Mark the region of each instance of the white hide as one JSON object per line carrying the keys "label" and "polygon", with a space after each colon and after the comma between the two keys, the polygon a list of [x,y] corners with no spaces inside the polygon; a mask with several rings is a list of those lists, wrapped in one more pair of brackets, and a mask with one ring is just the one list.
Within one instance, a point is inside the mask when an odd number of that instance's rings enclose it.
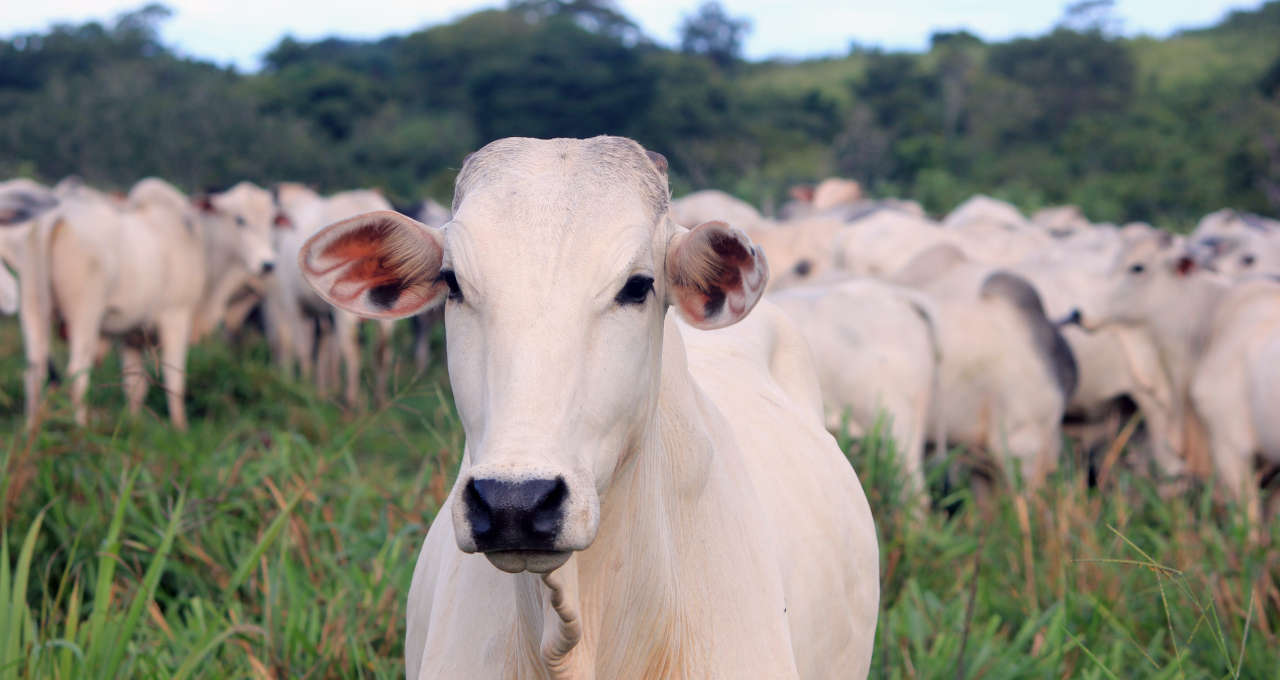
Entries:
{"label": "white hide", "polygon": [[824,402],[827,428],[834,430],[840,427],[847,413],[851,435],[862,436],[885,417],[885,432],[895,440],[910,491],[926,502],[923,472],[925,430],[938,386],[940,356],[929,303],[919,293],[871,279],[857,279],[817,286],[794,288],[772,294],[769,299],[789,315],[807,341],[817,369]]}
{"label": "white hide", "polygon": [[[183,405],[186,354],[197,314],[210,297],[212,280],[209,258],[229,250],[226,259],[260,263],[271,251],[261,249],[266,226],[246,219],[269,219],[269,215],[244,214],[223,211],[239,206],[247,191],[265,192],[248,184],[234,195],[215,195],[203,208],[192,204],[171,185],[152,177],[137,183],[124,205],[97,192],[72,187],[65,190],[61,205],[40,227],[41,242],[31,252],[48,273],[30,286],[33,291],[47,290],[51,304],[22,304],[28,365],[28,416],[33,417],[49,354],[49,330],[53,309],[65,321],[70,352],[68,371],[76,420],[83,425],[87,420],[86,396],[90,370],[102,336],[131,336],[153,332],[158,336],[170,417],[176,428],[187,426]],[[140,343],[135,339],[125,343],[121,360],[126,394],[131,413],[139,410],[147,388]],[[223,209],[215,205],[224,197]]]}
{"label": "white hide", "polygon": [[701,190],[671,201],[670,213],[673,219],[682,226],[691,227],[701,223],[716,220],[724,221],[744,230],[766,229],[773,226],[773,222],[764,217],[755,207],[748,203],[719,190]]}
{"label": "white hide", "polygon": [[987,451],[1000,465],[1017,462],[1029,487],[1037,487],[1057,465],[1061,444],[1060,422],[1067,402],[1050,363],[1034,337],[1024,311],[1002,296],[982,293],[986,282],[995,269],[968,259],[958,249],[945,245],[926,251],[890,280],[922,292],[932,304],[941,354],[939,399],[931,417],[930,432],[942,428],[947,442]]}
{"label": "white hide", "polygon": [[1209,437],[1210,453],[1220,486],[1234,498],[1244,501],[1255,524],[1261,520],[1258,504],[1258,482],[1253,473],[1255,456],[1259,456],[1271,463],[1280,463],[1280,342],[1280,284],[1267,280],[1242,283],[1231,288],[1218,303],[1213,311],[1211,333],[1203,356],[1195,369],[1190,391],[1192,405],[1204,423]]}

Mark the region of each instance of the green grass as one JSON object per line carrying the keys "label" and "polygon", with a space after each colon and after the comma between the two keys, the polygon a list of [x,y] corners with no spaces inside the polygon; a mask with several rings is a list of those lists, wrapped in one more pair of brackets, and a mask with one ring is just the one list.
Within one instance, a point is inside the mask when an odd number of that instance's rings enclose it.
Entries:
{"label": "green grass", "polygon": [[[110,358],[94,374],[92,427],[75,429],[61,388],[53,389],[48,416],[31,439],[21,433],[21,356],[15,323],[0,321],[0,492],[4,539],[0,543],[0,678],[249,678],[402,677],[405,596],[425,529],[448,488],[463,445],[442,367],[417,380],[401,368],[392,400],[364,411],[345,411],[274,371],[259,340],[237,350],[206,341],[191,354],[190,433],[176,433],[167,426],[158,389],[137,421],[121,416],[118,365]],[[905,508],[890,444],[874,433],[860,442],[843,442],[867,489],[881,533],[882,607],[873,678],[1271,678],[1280,664],[1275,635],[1280,608],[1278,553],[1271,547],[1250,547],[1236,512],[1216,507],[1202,489],[1166,502],[1147,481],[1119,466],[1104,489],[1089,489],[1069,458],[1041,496],[1027,499],[1005,493],[980,509],[965,491],[942,488],[947,460],[930,466],[936,504],[952,508],[917,517]]]}

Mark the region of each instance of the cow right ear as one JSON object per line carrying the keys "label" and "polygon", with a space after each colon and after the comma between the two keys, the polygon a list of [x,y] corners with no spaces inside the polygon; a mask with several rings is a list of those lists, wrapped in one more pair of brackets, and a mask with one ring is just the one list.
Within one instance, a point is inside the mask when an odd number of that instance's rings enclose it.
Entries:
{"label": "cow right ear", "polygon": [[299,265],[303,276],[322,298],[334,306],[365,318],[380,319],[397,319],[414,315],[442,303],[449,293],[449,287],[440,276],[444,249],[443,233],[393,211],[375,211],[347,219],[324,228],[306,241],[299,253]]}

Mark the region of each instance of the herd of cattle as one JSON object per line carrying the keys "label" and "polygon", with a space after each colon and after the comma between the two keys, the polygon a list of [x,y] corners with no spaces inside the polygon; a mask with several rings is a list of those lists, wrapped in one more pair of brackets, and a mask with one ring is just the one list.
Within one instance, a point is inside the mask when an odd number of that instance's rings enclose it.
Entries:
{"label": "herd of cattle", "polygon": [[766,219],[748,205],[718,191],[700,192],[672,202],[676,219],[690,225],[715,214],[730,214],[768,254],[773,272],[769,297],[799,322],[817,361],[829,427],[869,428],[886,411],[911,484],[919,490],[926,441],[988,452],[997,468],[1019,469],[1028,485],[1035,487],[1057,465],[1064,420],[1089,444],[1090,434],[1115,433],[1116,414],[1125,400],[1142,414],[1146,437],[1130,451],[1167,480],[1214,476],[1226,495],[1245,502],[1254,521],[1260,519],[1258,470],[1280,462],[1280,221],[1226,209],[1205,216],[1189,236],[1175,235],[1143,223],[1093,224],[1074,206],[1043,209],[1029,219],[1011,205],[985,196],[974,196],[937,222],[912,202],[863,200],[855,182],[831,178],[784,206],[785,220]]}
{"label": "herd of cattle", "polygon": [[[25,381],[27,418],[35,419],[48,371],[53,330],[61,327],[69,347],[68,373],[76,421],[84,425],[88,416],[85,400],[92,366],[115,342],[119,346],[127,402],[131,412],[139,411],[147,390],[142,350],[158,342],[171,422],[185,428],[183,401],[185,357],[190,344],[221,326],[235,332],[256,307],[260,307],[274,354],[281,367],[315,379],[322,392],[334,389],[340,364],[345,366],[344,398],[353,405],[359,398],[360,356],[357,318],[325,303],[301,280],[296,257],[304,239],[325,225],[355,214],[392,207],[377,191],[361,190],[322,196],[301,184],[281,183],[269,191],[246,181],[224,191],[189,197],[162,179],[143,178],[125,195],[99,191],[71,177],[50,188],[23,178],[0,183],[0,258],[18,277],[0,265],[0,311],[19,314],[27,362]],[[391,323],[379,327],[377,389],[385,390],[391,359]],[[448,212],[433,202],[423,202],[418,217],[442,224]],[[429,338],[419,331],[415,338],[415,360],[421,368],[428,362]]]}
{"label": "herd of cattle", "polygon": [[[25,346],[28,417],[37,416],[56,320],[65,328],[75,417],[83,424],[90,369],[112,338],[120,346],[129,408],[138,409],[146,390],[142,350],[158,341],[172,422],[183,427],[183,370],[188,344],[219,326],[234,329],[260,304],[274,357],[331,390],[344,363],[346,400],[359,398],[359,318],[379,323],[375,389],[384,390],[394,320],[412,317],[424,328],[448,308],[450,377],[468,444],[463,469],[422,550],[410,595],[407,651],[411,677],[488,677],[537,664],[538,671],[592,667],[602,677],[663,675],[676,667],[729,669],[726,677],[820,677],[824,668],[867,669],[878,589],[875,533],[864,495],[822,426],[864,432],[886,423],[915,497],[922,499],[925,450],[962,446],[1035,487],[1058,465],[1065,421],[1111,435],[1123,402],[1140,411],[1146,436],[1129,447],[1166,478],[1211,477],[1261,521],[1258,463],[1280,463],[1280,222],[1226,209],[1206,216],[1188,237],[1141,225],[1092,224],[1074,207],[1046,209],[1028,219],[1009,204],[978,195],[936,222],[910,201],[865,199],[854,182],[835,179],[798,191],[776,220],[721,192],[705,191],[669,201],[665,159],[625,139],[497,141],[468,157],[458,179],[453,214],[432,202],[399,214],[374,190],[322,196],[296,183],[266,189],[247,183],[191,199],[157,178],[140,181],[125,197],[103,193],[70,179],[50,188],[22,179],[0,184],[0,257],[18,276],[0,267],[0,307],[20,315]],[[413,354],[421,367],[429,360],[421,332]],[[690,631],[715,642],[680,645]],[[521,578],[507,580],[472,553]]]}

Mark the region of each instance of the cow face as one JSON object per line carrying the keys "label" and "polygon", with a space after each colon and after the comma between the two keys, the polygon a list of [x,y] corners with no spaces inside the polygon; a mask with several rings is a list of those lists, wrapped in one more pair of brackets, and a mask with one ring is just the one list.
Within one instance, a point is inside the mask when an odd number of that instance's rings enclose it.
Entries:
{"label": "cow face", "polygon": [[458,180],[453,221],[435,230],[394,212],[371,213],[328,227],[310,239],[300,253],[300,270],[323,297],[339,307],[371,318],[399,318],[444,303],[450,380],[467,441],[466,463],[452,492],[452,519],[459,549],[482,553],[502,570],[548,572],[593,542],[600,518],[600,501],[653,429],[660,384],[664,320],[669,306],[694,327],[715,328],[741,320],[757,302],[767,279],[766,261],[741,232],[715,222],[686,231],[667,217],[665,162],[626,139],[597,138],[589,140],[498,140],[468,158]]}
{"label": "cow face", "polygon": [[1094,330],[1110,324],[1143,324],[1163,310],[1177,309],[1187,280],[1201,271],[1194,258],[1188,253],[1181,240],[1167,233],[1158,233],[1134,242],[1120,252],[1104,277],[1098,295],[1083,301],[1079,308],[1079,323],[1087,329]]}
{"label": "cow face", "polygon": [[206,218],[214,222],[219,242],[226,244],[245,269],[253,275],[271,274],[275,266],[275,252],[272,242],[272,230],[279,216],[271,193],[251,183],[241,182],[227,191],[210,195],[196,201]]}

